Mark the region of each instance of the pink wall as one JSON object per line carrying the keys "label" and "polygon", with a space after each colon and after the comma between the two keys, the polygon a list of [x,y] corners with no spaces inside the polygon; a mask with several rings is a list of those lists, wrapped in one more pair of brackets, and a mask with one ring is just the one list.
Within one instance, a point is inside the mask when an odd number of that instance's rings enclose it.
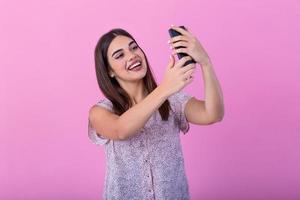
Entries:
{"label": "pink wall", "polygon": [[[199,39],[211,57],[224,94],[225,116],[222,122],[208,126],[191,126],[190,132],[182,138],[185,161],[192,199],[215,200],[259,200],[300,199],[300,122],[300,93],[299,75],[300,59],[300,0],[243,0],[220,1],[222,0],[184,1],[113,1],[59,0],[42,2],[37,0],[22,1],[2,0],[0,4],[0,125],[0,199],[10,200],[21,199],[66,199],[79,200],[83,199],[96,200],[101,196],[105,170],[104,148],[93,145],[87,138],[87,119],[89,107],[102,97],[97,85],[94,69],[93,56],[94,47],[101,34],[115,27],[124,28],[134,35],[147,54],[158,81],[162,79],[170,51],[167,42],[168,37],[167,30],[171,24],[184,25]],[[199,67],[194,82],[184,90],[201,99],[204,97],[202,73]]]}

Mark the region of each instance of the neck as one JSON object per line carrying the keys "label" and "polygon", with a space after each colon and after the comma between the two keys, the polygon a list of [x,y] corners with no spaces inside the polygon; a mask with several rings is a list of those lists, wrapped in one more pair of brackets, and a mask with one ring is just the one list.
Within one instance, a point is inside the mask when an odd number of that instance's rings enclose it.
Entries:
{"label": "neck", "polygon": [[136,104],[143,100],[147,95],[147,92],[144,86],[143,80],[139,80],[138,82],[127,82],[122,84],[121,87],[127,92],[130,97],[130,98],[134,105],[135,104]]}

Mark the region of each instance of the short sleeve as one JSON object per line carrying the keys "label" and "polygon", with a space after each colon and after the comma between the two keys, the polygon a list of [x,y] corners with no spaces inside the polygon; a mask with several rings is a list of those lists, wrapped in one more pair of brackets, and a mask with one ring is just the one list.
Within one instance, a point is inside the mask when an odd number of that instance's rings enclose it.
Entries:
{"label": "short sleeve", "polygon": [[[103,145],[109,143],[110,139],[104,138],[106,137],[101,136],[101,133],[99,133],[97,134],[96,130],[93,128],[91,123],[88,117],[88,136],[89,138],[94,144],[99,145]],[[112,105],[106,101],[105,100],[101,100],[95,105],[100,106],[101,106],[111,111],[112,109]]]}
{"label": "short sleeve", "polygon": [[178,112],[179,123],[179,127],[181,131],[185,134],[188,132],[190,127],[189,123],[186,118],[185,113],[184,114],[185,107],[187,103],[193,96],[183,91],[178,91],[180,92],[175,93],[174,97],[175,97],[177,104],[176,104]]}

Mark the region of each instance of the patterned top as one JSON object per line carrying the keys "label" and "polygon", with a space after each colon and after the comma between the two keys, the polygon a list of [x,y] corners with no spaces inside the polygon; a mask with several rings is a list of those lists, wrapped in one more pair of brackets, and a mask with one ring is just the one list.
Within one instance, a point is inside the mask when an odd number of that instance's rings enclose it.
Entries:
{"label": "patterned top", "polygon": [[[170,113],[168,121],[163,121],[158,110],[156,110],[146,123],[144,127],[139,130],[137,134],[126,140],[111,140],[103,137],[100,132],[97,135],[89,120],[88,127],[88,136],[94,144],[105,146],[106,166],[105,181],[104,186],[103,199],[114,200],[155,200],[185,200],[190,199],[188,183],[185,172],[184,161],[180,139],[180,130],[185,134],[188,132],[190,126],[184,114],[184,109],[187,102],[192,96],[186,93],[180,91],[168,97],[171,107]],[[108,99],[104,98],[97,103],[98,106],[102,106],[111,111],[113,106]]]}

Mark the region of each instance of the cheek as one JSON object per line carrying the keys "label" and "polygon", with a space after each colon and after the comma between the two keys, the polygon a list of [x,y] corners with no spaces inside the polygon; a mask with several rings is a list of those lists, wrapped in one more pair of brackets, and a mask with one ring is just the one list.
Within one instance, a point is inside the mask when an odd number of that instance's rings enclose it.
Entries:
{"label": "cheek", "polygon": [[138,50],[137,53],[143,60],[145,60],[145,56],[143,52],[140,50]]}
{"label": "cheek", "polygon": [[117,71],[122,71],[126,70],[126,62],[123,60],[115,60],[111,62],[111,67],[115,70],[113,71],[119,72]]}
{"label": "cheek", "polygon": [[138,51],[138,53],[139,55],[144,58],[145,57],[144,54],[140,48]]}

